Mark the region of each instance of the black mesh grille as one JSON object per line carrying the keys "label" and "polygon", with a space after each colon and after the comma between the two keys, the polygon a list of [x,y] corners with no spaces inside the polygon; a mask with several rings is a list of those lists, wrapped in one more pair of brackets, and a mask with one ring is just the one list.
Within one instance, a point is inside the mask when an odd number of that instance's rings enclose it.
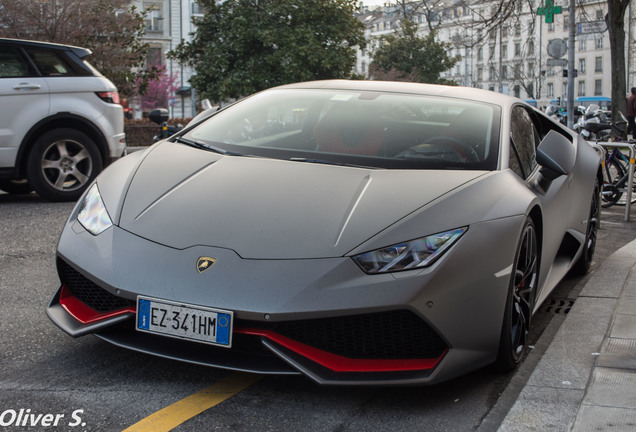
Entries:
{"label": "black mesh grille", "polygon": [[58,266],[59,276],[62,281],[75,297],[94,310],[101,313],[108,312],[136,305],[135,301],[115,296],[97,285],[88,279],[62,260],[58,260]]}
{"label": "black mesh grille", "polygon": [[270,329],[280,334],[302,343],[331,353],[354,359],[392,359],[439,358],[448,347],[434,330],[412,312],[405,310],[393,311],[331,318],[274,323]]}

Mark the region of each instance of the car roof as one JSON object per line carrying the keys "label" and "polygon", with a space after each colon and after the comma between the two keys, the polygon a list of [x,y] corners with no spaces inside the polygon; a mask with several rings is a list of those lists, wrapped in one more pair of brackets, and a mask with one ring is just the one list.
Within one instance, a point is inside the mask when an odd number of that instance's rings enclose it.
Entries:
{"label": "car roof", "polygon": [[91,50],[86,48],[69,45],[47,42],[17,39],[4,38],[0,38],[0,44],[7,43],[15,45],[28,46],[51,49],[70,51],[72,52],[80,58],[83,58],[93,53]]}
{"label": "car roof", "polygon": [[290,84],[276,87],[280,89],[321,89],[342,90],[365,91],[391,92],[448,97],[488,102],[504,106],[522,102],[520,99],[507,95],[487,90],[465,87],[405,82],[378,81],[358,80],[324,80],[320,81],[313,81]]}

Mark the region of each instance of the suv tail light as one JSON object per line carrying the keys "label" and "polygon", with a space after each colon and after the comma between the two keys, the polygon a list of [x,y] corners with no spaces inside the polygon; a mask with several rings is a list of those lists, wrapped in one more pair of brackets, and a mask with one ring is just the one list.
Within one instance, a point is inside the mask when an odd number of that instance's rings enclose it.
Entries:
{"label": "suv tail light", "polygon": [[97,96],[105,102],[110,103],[119,104],[120,100],[118,92],[96,92]]}

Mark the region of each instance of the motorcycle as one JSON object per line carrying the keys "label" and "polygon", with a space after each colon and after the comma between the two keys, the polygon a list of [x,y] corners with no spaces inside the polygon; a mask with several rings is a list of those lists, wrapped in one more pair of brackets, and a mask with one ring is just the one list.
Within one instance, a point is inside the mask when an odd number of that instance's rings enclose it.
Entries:
{"label": "motorcycle", "polygon": [[623,114],[619,112],[620,120],[613,122],[598,105],[592,103],[586,110],[584,116],[580,117],[575,127],[584,139],[591,141],[611,141],[615,138],[619,139],[623,136],[627,125],[627,121]]}

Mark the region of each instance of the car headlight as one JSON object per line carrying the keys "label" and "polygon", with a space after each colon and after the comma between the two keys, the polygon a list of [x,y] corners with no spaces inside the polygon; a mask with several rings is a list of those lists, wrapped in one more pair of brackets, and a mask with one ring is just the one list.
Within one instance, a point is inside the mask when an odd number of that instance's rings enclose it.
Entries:
{"label": "car headlight", "polygon": [[352,258],[362,270],[369,274],[375,274],[407,270],[418,268],[426,267],[432,264],[462,236],[468,229],[468,227],[463,227],[397,244],[358,255]]}
{"label": "car headlight", "polygon": [[105,207],[98,190],[97,184],[93,184],[93,185],[84,196],[79,206],[78,220],[83,227],[93,235],[97,235],[101,233],[111,226],[112,226],[112,222]]}

